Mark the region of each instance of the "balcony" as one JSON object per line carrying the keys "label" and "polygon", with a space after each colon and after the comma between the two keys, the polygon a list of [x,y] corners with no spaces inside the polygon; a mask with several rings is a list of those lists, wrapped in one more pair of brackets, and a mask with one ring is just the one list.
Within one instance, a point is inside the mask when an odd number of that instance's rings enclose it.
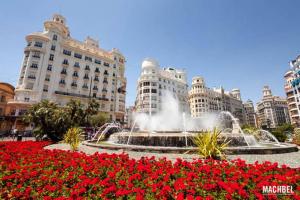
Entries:
{"label": "balcony", "polygon": [[85,69],[86,71],[90,71],[90,67],[88,66],[86,66]]}
{"label": "balcony", "polygon": [[105,89],[102,89],[102,93],[103,92],[107,93],[107,89],[103,88]]}
{"label": "balcony", "polygon": [[94,92],[95,91],[98,91],[98,88],[97,87],[93,87]]}
{"label": "balcony", "polygon": [[94,78],[95,83],[96,82],[99,82],[99,79],[98,78]]}
{"label": "balcony", "polygon": [[108,81],[104,79],[103,82],[103,83],[108,84]]}
{"label": "balcony", "polygon": [[88,76],[84,76],[84,78],[82,79],[89,80],[89,77]]}
{"label": "balcony", "polygon": [[38,65],[34,64],[33,64],[29,67],[33,69],[38,69]]}
{"label": "balcony", "polygon": [[97,67],[95,70],[95,73],[100,73],[100,71]]}
{"label": "balcony", "polygon": [[35,76],[29,75],[28,78],[29,79],[35,80],[37,78]]}
{"label": "balcony", "polygon": [[77,88],[77,84],[76,83],[72,83],[71,86],[71,87],[76,88]]}
{"label": "balcony", "polygon": [[83,85],[82,88],[84,89],[88,89],[88,86],[87,85]]}

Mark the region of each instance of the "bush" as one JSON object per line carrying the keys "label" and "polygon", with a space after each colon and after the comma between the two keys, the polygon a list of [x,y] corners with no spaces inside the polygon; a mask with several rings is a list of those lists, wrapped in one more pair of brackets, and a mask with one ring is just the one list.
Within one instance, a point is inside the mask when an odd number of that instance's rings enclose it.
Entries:
{"label": "bush", "polygon": [[285,142],[286,138],[287,140],[288,134],[288,133],[292,133],[294,129],[294,127],[290,124],[281,124],[283,125],[279,126],[275,129],[270,132],[276,137],[279,142]]}
{"label": "bush", "polygon": [[220,143],[218,140],[221,133],[221,131],[220,131],[215,128],[211,131],[207,131],[202,133],[197,134],[193,139],[194,144],[198,147],[198,153],[205,158],[211,158],[215,159],[224,158],[225,156],[223,152],[224,152],[224,148],[227,147],[227,146],[229,142],[223,141],[225,142]]}
{"label": "bush", "polygon": [[80,128],[76,127],[72,127],[74,128],[70,128],[64,136],[64,142],[65,142],[70,145],[72,150],[75,151],[77,150],[80,143],[80,137],[83,132]]}
{"label": "bush", "polygon": [[91,116],[89,120],[89,123],[94,127],[99,127],[108,122],[109,118],[108,114],[103,112],[99,112],[98,114],[94,115]]}
{"label": "bush", "polygon": [[276,137],[276,139],[280,142],[285,142],[285,141],[287,138],[287,134],[286,133],[275,129],[276,130],[270,132]]}

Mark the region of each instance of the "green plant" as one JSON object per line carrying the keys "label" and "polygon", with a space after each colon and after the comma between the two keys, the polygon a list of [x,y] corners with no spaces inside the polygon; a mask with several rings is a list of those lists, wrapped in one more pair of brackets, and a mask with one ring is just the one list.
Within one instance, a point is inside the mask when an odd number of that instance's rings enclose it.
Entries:
{"label": "green plant", "polygon": [[80,143],[80,137],[83,132],[80,128],[76,127],[73,127],[69,129],[68,130],[64,136],[64,142],[70,145],[72,150],[75,151],[77,150]]}
{"label": "green plant", "polygon": [[99,127],[108,122],[109,121],[109,117],[107,113],[101,112],[97,113],[99,114],[92,115],[89,119],[89,123],[94,127]]}
{"label": "green plant", "polygon": [[193,139],[194,144],[198,147],[198,154],[205,158],[214,158],[212,159],[224,158],[225,156],[224,152],[224,148],[227,147],[227,146],[230,141],[227,142],[226,139],[222,142],[218,140],[220,137],[221,131],[219,131],[219,130],[215,128],[211,131],[207,131],[197,134]]}
{"label": "green plant", "polygon": [[287,138],[289,133],[291,133],[295,130],[294,129],[293,125],[289,124],[281,124],[283,125],[279,126],[270,132],[279,140],[277,141],[284,142]]}

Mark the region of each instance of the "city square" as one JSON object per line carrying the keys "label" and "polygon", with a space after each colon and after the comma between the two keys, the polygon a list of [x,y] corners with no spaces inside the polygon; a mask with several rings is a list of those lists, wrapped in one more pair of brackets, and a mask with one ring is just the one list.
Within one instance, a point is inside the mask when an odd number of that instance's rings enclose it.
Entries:
{"label": "city square", "polygon": [[[277,1],[265,12],[271,2],[236,2],[229,0],[223,2],[193,1],[184,3],[179,1],[166,1],[124,2],[116,0],[110,2],[93,2],[93,12],[79,12],[81,6],[60,2],[45,1],[45,5],[39,5],[41,10],[21,19],[22,12],[14,16],[9,12],[17,2],[1,2],[2,27],[8,27],[1,33],[3,54],[0,62],[0,199],[300,199],[300,60],[299,47],[295,45],[296,35],[286,31],[286,24],[297,21],[298,16],[291,12],[285,15],[276,15],[288,9],[296,9],[291,4]],[[183,6],[190,14],[177,15]],[[17,27],[26,27],[22,31],[10,34]],[[96,10],[103,5],[103,13]],[[110,12],[113,5],[118,12]],[[31,7],[26,3],[22,2],[24,8]],[[179,25],[186,28],[176,31]],[[248,25],[254,28],[248,33]]]}

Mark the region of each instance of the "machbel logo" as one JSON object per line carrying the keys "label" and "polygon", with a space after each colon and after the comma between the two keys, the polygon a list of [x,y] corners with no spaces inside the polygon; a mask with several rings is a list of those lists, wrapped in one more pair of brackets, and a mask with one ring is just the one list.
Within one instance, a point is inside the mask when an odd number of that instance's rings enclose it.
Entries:
{"label": "machbel logo", "polygon": [[265,194],[272,194],[289,195],[294,194],[293,188],[292,186],[280,185],[278,186],[263,186],[262,191],[263,189],[262,193]]}

